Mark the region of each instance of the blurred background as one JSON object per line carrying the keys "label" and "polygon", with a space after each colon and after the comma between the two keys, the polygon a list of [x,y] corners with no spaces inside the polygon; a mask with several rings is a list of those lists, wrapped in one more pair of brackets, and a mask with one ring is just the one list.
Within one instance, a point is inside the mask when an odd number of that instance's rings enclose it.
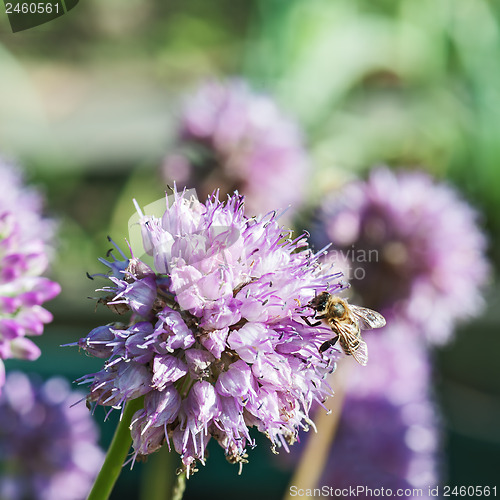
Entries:
{"label": "blurred background", "polygon": [[[296,229],[304,230],[319,199],[353,179],[366,176],[372,166],[417,167],[450,184],[481,213],[480,223],[488,238],[488,255],[493,267],[484,310],[475,318],[458,326],[453,342],[432,351],[432,383],[443,426],[442,484],[457,485],[497,485],[500,454],[500,366],[495,351],[500,348],[499,286],[495,279],[500,263],[500,5],[491,1],[457,2],[453,0],[218,0],[172,0],[168,2],[84,0],[63,17],[27,31],[12,34],[6,14],[0,13],[0,152],[24,165],[30,180],[45,193],[48,213],[59,221],[60,228],[51,277],[62,285],[62,294],[47,305],[56,319],[36,341],[44,354],[35,362],[7,361],[6,369],[38,372],[44,377],[60,373],[71,380],[100,369],[101,362],[60,344],[74,342],[97,326],[114,320],[113,314],[86,297],[95,296],[96,285],[84,273],[104,272],[97,259],[109,250],[108,234],[120,245],[128,234],[127,221],[134,211],[132,197],[143,206],[162,197],[166,186],[162,168],[165,156],[175,148],[182,106],[187,94],[207,79],[243,78],[254,91],[267,93],[302,130],[311,168],[303,201],[294,208]],[[272,457],[265,439],[260,436],[241,477],[216,446],[211,447],[209,461],[189,482],[185,499],[229,488],[242,499],[265,493],[266,498],[281,498],[292,470]],[[138,463],[132,471],[124,470],[112,498],[138,498],[148,480],[147,464]],[[95,417],[102,427],[102,446],[109,444],[118,415],[103,423],[104,411],[97,409]]]}

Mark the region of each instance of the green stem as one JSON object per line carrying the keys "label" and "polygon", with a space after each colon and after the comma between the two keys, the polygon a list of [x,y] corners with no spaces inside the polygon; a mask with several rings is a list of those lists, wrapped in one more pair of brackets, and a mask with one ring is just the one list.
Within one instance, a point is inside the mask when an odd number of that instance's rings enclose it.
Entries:
{"label": "green stem", "polygon": [[130,401],[126,404],[122,418],[117,427],[112,441],[107,453],[106,458],[87,500],[104,500],[108,499],[121,471],[123,463],[129,451],[132,440],[129,427],[131,422],[132,417],[136,411],[142,408],[144,403],[143,397],[141,397]]}
{"label": "green stem", "polygon": [[183,472],[177,476],[177,479],[172,492],[172,500],[182,500],[183,495],[186,487],[186,474],[187,473]]}
{"label": "green stem", "polygon": [[173,450],[171,453],[165,443],[160,450],[149,455],[146,466],[143,470],[143,475],[141,482],[140,500],[165,500],[169,498],[169,493],[173,492],[174,483],[176,480],[176,476],[175,472],[177,467],[178,460],[178,456]]}

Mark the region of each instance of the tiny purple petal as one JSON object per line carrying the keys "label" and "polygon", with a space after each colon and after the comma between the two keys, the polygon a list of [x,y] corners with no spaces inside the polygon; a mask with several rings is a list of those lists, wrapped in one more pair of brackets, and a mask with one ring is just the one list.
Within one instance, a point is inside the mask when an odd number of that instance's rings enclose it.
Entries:
{"label": "tiny purple petal", "polygon": [[153,371],[152,386],[161,391],[165,389],[165,387],[171,384],[181,378],[188,373],[188,368],[185,362],[175,356],[169,355],[162,356],[158,355],[154,357],[153,366]]}
{"label": "tiny purple petal", "polygon": [[217,359],[220,359],[222,353],[226,348],[226,341],[228,336],[229,328],[226,327],[220,330],[215,330],[203,333],[200,339],[201,344]]}
{"label": "tiny purple petal", "polygon": [[200,379],[206,377],[210,375],[210,369],[212,364],[215,359],[213,355],[209,352],[203,349],[196,349],[192,348],[185,351],[185,356],[187,364],[190,374],[193,379]]}
{"label": "tiny purple petal", "polygon": [[145,406],[146,414],[153,425],[157,426],[172,423],[177,417],[181,404],[181,398],[177,390],[172,386],[170,386],[161,391],[152,391],[145,396]]}
{"label": "tiny purple petal", "polygon": [[224,300],[220,299],[212,303],[205,308],[203,312],[203,319],[199,326],[206,330],[220,330],[236,323],[241,319],[241,301],[231,298],[228,300]]}
{"label": "tiny purple petal", "polygon": [[192,387],[187,398],[186,411],[188,415],[195,417],[196,421],[205,426],[214,416],[218,415],[219,411],[217,404],[218,399],[214,386],[205,381],[197,381]]}
{"label": "tiny purple petal", "polygon": [[100,326],[92,330],[86,337],[79,340],[78,345],[80,347],[93,356],[103,359],[110,357],[113,351],[113,347],[112,343],[116,337],[111,325],[106,325],[104,326]]}
{"label": "tiny purple petal", "polygon": [[252,371],[247,363],[241,360],[239,360],[232,364],[226,372],[221,373],[216,384],[216,391],[222,396],[240,398],[240,399],[246,396],[252,388]]}
{"label": "tiny purple petal", "polygon": [[239,329],[229,334],[228,341],[229,346],[236,351],[241,358],[246,362],[253,363],[257,358],[258,353],[269,353],[274,352],[269,337],[269,330],[263,323],[248,323]]}
{"label": "tiny purple petal", "polygon": [[133,311],[146,318],[152,307],[156,296],[156,282],[154,276],[146,276],[140,280],[128,283],[115,279],[119,289],[125,288],[120,291],[110,303],[113,304],[126,303]]}
{"label": "tiny purple petal", "polygon": [[179,348],[187,349],[194,344],[195,340],[193,335],[183,320],[179,312],[175,311],[168,307],[166,307],[158,315],[159,320],[156,326],[155,334],[159,336],[166,342],[169,349],[173,350]]}

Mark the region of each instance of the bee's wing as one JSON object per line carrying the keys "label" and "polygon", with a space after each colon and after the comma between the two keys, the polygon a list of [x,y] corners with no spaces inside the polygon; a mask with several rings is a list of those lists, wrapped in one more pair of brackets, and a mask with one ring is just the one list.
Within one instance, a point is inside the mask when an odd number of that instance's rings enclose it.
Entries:
{"label": "bee's wing", "polygon": [[379,313],[370,309],[354,305],[349,305],[349,308],[352,314],[359,323],[362,330],[363,329],[369,329],[380,328],[385,326],[386,322],[385,318]]}
{"label": "bee's wing", "polygon": [[360,341],[356,350],[352,351],[352,355],[355,360],[360,364],[363,366],[366,366],[368,359],[368,352],[367,345],[364,340],[360,339]]}
{"label": "bee's wing", "polygon": [[367,345],[361,337],[359,330],[354,325],[350,325],[342,324],[339,328],[342,338],[348,349],[350,355],[352,355],[357,362],[364,366],[367,364],[368,358],[368,352]]}

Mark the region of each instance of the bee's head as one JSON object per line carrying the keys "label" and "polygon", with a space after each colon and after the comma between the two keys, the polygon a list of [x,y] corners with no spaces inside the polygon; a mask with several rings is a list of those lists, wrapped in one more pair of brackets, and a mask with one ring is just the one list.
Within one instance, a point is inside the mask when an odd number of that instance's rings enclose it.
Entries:
{"label": "bee's head", "polygon": [[321,294],[317,296],[310,302],[310,306],[317,311],[321,311],[325,310],[329,299],[330,299],[331,295],[327,292],[322,292]]}

